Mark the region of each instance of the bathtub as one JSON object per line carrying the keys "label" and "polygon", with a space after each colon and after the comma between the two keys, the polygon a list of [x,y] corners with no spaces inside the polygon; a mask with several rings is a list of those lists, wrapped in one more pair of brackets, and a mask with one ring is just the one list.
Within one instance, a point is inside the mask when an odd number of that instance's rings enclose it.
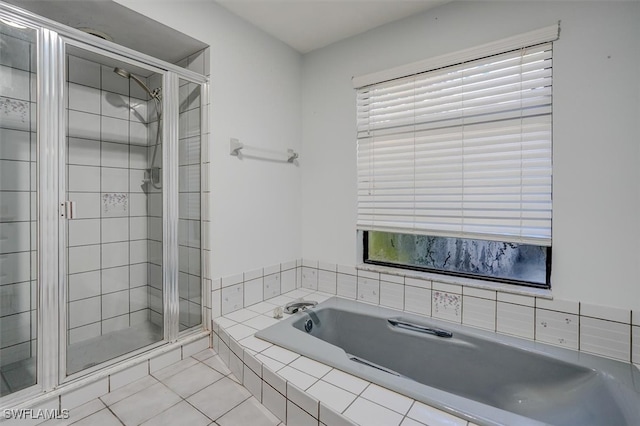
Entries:
{"label": "bathtub", "polygon": [[259,332],[255,336],[380,385],[480,425],[640,425],[640,372],[634,365],[587,354],[414,315],[399,311],[334,297],[308,310],[299,312]]}

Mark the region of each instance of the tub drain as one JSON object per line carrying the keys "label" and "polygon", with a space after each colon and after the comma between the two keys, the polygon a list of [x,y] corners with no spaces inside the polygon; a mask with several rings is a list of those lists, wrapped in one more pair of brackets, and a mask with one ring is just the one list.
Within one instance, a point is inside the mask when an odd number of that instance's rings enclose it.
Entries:
{"label": "tub drain", "polygon": [[313,327],[313,323],[311,319],[310,319],[305,322],[305,331],[309,333],[312,329]]}

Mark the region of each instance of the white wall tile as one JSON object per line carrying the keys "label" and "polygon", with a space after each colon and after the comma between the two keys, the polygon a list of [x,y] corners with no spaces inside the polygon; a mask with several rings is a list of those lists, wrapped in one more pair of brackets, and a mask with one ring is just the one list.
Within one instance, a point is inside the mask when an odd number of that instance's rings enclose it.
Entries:
{"label": "white wall tile", "polygon": [[629,324],[631,321],[631,312],[628,310],[604,306],[581,303],[580,306],[580,315],[594,318],[620,322],[621,323]]}
{"label": "white wall tile", "polygon": [[125,314],[107,319],[103,319],[101,324],[102,330],[102,335],[117,331],[124,330],[130,326],[130,316],[128,312]]}
{"label": "white wall tile", "polygon": [[129,188],[129,170],[124,168],[109,168],[101,167],[101,187],[103,192],[124,193],[128,192]]}
{"label": "white wall tile", "polygon": [[101,113],[105,116],[127,120],[129,119],[130,109],[128,96],[125,96],[103,90],[100,97],[101,107],[102,108]]}
{"label": "white wall tile", "polygon": [[100,139],[101,120],[99,115],[70,110],[68,113],[68,136],[78,138],[98,140]]}
{"label": "white wall tile", "polygon": [[101,270],[102,288],[102,294],[129,289],[129,266],[121,266],[123,267],[109,268],[104,268]]}
{"label": "white wall tile", "polygon": [[[287,386],[287,398],[292,401],[292,402],[317,419],[319,415],[319,401],[315,398],[300,388],[294,385],[292,385],[293,381],[288,381]],[[311,385],[305,387],[306,390]],[[291,367],[285,367],[287,370]]]}
{"label": "white wall tile", "polygon": [[533,297],[515,294],[500,292],[498,292],[497,295],[498,296],[497,300],[503,302],[533,307],[535,306],[535,298]]}
{"label": "white wall tile", "polygon": [[526,306],[502,302],[497,302],[497,318],[496,331],[502,333],[509,334],[530,339],[534,339],[534,308]]}
{"label": "white wall tile", "polygon": [[129,243],[125,242],[121,242],[117,243],[101,244],[102,254],[102,261],[101,268],[107,268],[128,265],[129,263]]}
{"label": "white wall tile", "polygon": [[235,311],[244,307],[243,296],[244,298],[243,283],[227,287],[223,287],[221,295],[222,299],[221,301],[222,311],[222,315]]}
{"label": "white wall tile", "polygon": [[334,369],[321,378],[322,380],[337,386],[350,392],[354,394],[360,394],[369,384],[369,382],[357,377],[337,369]]}
{"label": "white wall tile", "polygon": [[412,406],[413,400],[405,396],[377,385],[372,383],[360,396],[369,400],[392,410],[403,415],[407,413]]}
{"label": "white wall tile", "polygon": [[69,105],[69,109],[88,113],[97,114],[101,114],[100,97],[100,92],[98,89],[84,85],[69,83],[68,87]]}
{"label": "white wall tile", "polygon": [[244,282],[244,306],[249,306],[260,302],[264,300],[263,293],[264,289],[264,285],[262,277],[249,281]]}
{"label": "white wall tile", "polygon": [[295,404],[288,400],[287,401],[287,418],[286,425],[307,426],[318,426],[318,420],[299,407]]}
{"label": "white wall tile", "polygon": [[31,197],[29,192],[2,192],[0,199],[0,221],[4,222],[7,221],[18,221],[23,220],[28,222],[31,218],[31,205],[30,207]]}
{"label": "white wall tile", "polygon": [[129,146],[122,143],[117,143],[101,142],[101,165],[104,167],[129,168]]}
{"label": "white wall tile", "polygon": [[90,167],[70,165],[68,168],[68,174],[69,178],[68,187],[69,191],[86,192],[100,192],[100,172],[102,170],[98,167]]}
{"label": "white wall tile", "polygon": [[100,294],[101,280],[100,270],[69,275],[69,282],[68,280],[69,292],[68,297],[70,302],[71,301],[82,299],[99,295]]}
{"label": "white wall tile", "polygon": [[408,277],[405,277],[405,283],[406,285],[416,287],[430,289],[432,288],[432,283],[430,280],[426,280]]}
{"label": "white wall tile", "polygon": [[100,79],[101,74],[100,71],[100,65],[94,62],[69,55],[68,58],[68,78],[70,82],[72,82],[97,88],[100,88],[101,84]]}
{"label": "white wall tile", "polygon": [[128,241],[129,239],[129,220],[126,216],[122,218],[114,218],[102,219],[101,224],[102,242],[105,243]]}
{"label": "white wall tile", "polygon": [[401,284],[383,281],[380,281],[380,305],[390,307],[395,309],[404,310],[404,294],[405,286]]}
{"label": "white wall tile", "polygon": [[263,289],[264,301],[274,297],[280,295],[280,273],[273,274],[264,276],[264,291]]}
{"label": "white wall tile", "polygon": [[445,292],[440,290],[436,290],[436,283],[434,283],[434,290],[432,290],[432,316],[437,318],[460,323],[462,320],[462,296],[459,294]]}
{"label": "white wall tile", "polygon": [[277,417],[282,421],[286,421],[286,401],[285,397],[268,384],[266,382],[262,382],[262,401],[263,405]]}
{"label": "white wall tile", "polygon": [[640,364],[640,326],[632,326],[632,362],[636,364]]}
{"label": "white wall tile", "polygon": [[78,389],[62,394],[61,399],[61,406],[71,410],[87,402],[97,398],[105,394],[109,391],[108,384],[108,377],[104,378]]}
{"label": "white wall tile", "polygon": [[101,245],[91,245],[93,246],[70,247],[68,251],[69,271],[70,274],[95,270],[100,269],[101,266],[100,261]]}
{"label": "white wall tile", "polygon": [[409,312],[416,313],[427,316],[431,316],[432,312],[432,290],[425,288],[406,285],[405,290],[404,309]]}
{"label": "white wall tile", "polygon": [[440,292],[444,292],[452,294],[462,294],[462,286],[460,285],[444,283],[434,281],[432,284],[432,287],[434,291],[436,290]]}
{"label": "white wall tile", "polygon": [[616,322],[596,319],[584,316],[580,318],[580,350],[629,362],[631,349],[630,345],[631,335],[631,326],[628,324],[623,324]]}
{"label": "white wall tile", "polygon": [[573,314],[579,314],[579,302],[575,301],[570,301],[558,299],[552,299],[536,298],[536,307],[538,308],[555,311],[568,313]]}
{"label": "white wall tile", "polygon": [[101,335],[101,322],[97,322],[88,325],[79,327],[69,330],[68,338],[69,336],[68,344],[70,345],[89,339],[96,337]]}
{"label": "white wall tile", "polygon": [[488,299],[492,300],[496,300],[497,296],[496,291],[477,288],[471,287],[463,287],[463,294],[466,296],[472,296],[472,297]]}
{"label": "white wall tile", "polygon": [[102,64],[101,81],[101,85],[102,89],[108,91],[128,96],[129,94],[129,80],[122,77],[113,72],[113,68],[103,65]]}
{"label": "white wall tile", "polygon": [[96,166],[100,166],[100,142],[95,140],[89,139],[74,138],[70,137],[68,143],[68,164],[79,165]]}
{"label": "white wall tile", "polygon": [[113,293],[105,294],[101,295],[102,309],[102,319],[111,318],[125,314],[129,312],[129,291],[126,290]]}
{"label": "white wall tile", "polygon": [[379,304],[379,296],[380,292],[379,287],[379,280],[376,279],[366,278],[358,276],[357,280],[358,284],[357,293],[357,300],[365,301],[366,302],[375,304]]}
{"label": "white wall tile", "polygon": [[336,294],[337,290],[337,274],[335,271],[323,270],[318,270],[318,290],[330,294]]}
{"label": "white wall tile", "polygon": [[30,164],[26,162],[0,160],[0,190],[7,191],[29,191],[31,179],[30,172]]}
{"label": "white wall tile", "polygon": [[464,295],[463,297],[462,320],[463,324],[485,329],[495,331],[496,327],[496,301],[494,300],[478,298]]}
{"label": "white wall tile", "polygon": [[12,129],[0,128],[0,140],[2,140],[2,144],[0,144],[0,159],[9,160],[26,161],[30,161],[31,157],[31,150],[32,148],[30,138],[30,132],[14,130]]}
{"label": "white wall tile", "polygon": [[140,264],[130,265],[130,283],[131,287],[145,286],[148,285],[148,265],[145,263]]}
{"label": "white wall tile", "polygon": [[260,403],[262,400],[262,382],[261,378],[257,375],[246,365],[244,365],[243,378],[243,385]]}
{"label": "white wall tile", "polygon": [[146,361],[126,369],[110,375],[110,392],[122,387],[134,381],[145,377],[149,374],[148,369],[149,369],[148,362]]}
{"label": "white wall tile", "polygon": [[[9,253],[23,251],[29,251],[32,245],[31,238],[31,223],[27,222],[13,222],[9,223],[0,223],[0,253]],[[35,249],[35,244],[33,246]]]}
{"label": "white wall tile", "polygon": [[561,346],[576,350],[578,349],[578,341],[579,323],[577,315],[560,312],[541,309],[536,309],[535,340]]}
{"label": "white wall tile", "polygon": [[281,293],[285,293],[291,291],[293,291],[296,287],[296,268],[284,270],[281,274]]}
{"label": "white wall tile", "polygon": [[101,320],[100,314],[101,306],[100,297],[93,297],[77,301],[71,302],[68,304],[69,312],[68,314],[69,318],[69,328],[74,328],[96,322]]}
{"label": "white wall tile", "polygon": [[307,289],[318,290],[318,270],[314,268],[303,266],[302,269],[302,287]]}
{"label": "white wall tile", "polygon": [[357,293],[357,278],[355,275],[351,275],[342,273],[338,273],[337,278],[337,295],[348,298],[352,299],[356,299]]}
{"label": "white wall tile", "polygon": [[29,101],[30,99],[30,76],[29,72],[10,67],[0,65],[0,96]]}
{"label": "white wall tile", "polygon": [[177,362],[182,359],[181,354],[181,348],[177,348],[158,356],[153,358],[149,360],[150,366],[150,372],[153,373],[161,369]]}

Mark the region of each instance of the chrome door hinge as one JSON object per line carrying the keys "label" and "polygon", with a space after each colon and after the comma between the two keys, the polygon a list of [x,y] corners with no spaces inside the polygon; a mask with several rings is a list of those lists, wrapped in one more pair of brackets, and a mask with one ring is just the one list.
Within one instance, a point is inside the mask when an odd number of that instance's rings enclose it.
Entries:
{"label": "chrome door hinge", "polygon": [[68,219],[74,219],[76,215],[76,209],[75,202],[71,201],[67,201],[60,203],[60,217],[62,217]]}

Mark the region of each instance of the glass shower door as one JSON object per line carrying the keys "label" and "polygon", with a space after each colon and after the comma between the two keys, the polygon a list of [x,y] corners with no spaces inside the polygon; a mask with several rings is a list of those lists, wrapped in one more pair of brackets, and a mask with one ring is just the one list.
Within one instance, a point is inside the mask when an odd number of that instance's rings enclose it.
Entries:
{"label": "glass shower door", "polygon": [[0,396],[11,394],[36,384],[37,321],[37,279],[36,232],[37,226],[36,191],[36,121],[35,117],[36,99],[36,43],[37,31],[0,19]]}
{"label": "glass shower door", "polygon": [[66,374],[70,375],[148,346],[164,339],[162,264],[163,213],[161,172],[162,160],[161,120],[162,75],[124,61],[67,45],[66,63],[67,155],[66,168],[67,232],[67,287]]}

